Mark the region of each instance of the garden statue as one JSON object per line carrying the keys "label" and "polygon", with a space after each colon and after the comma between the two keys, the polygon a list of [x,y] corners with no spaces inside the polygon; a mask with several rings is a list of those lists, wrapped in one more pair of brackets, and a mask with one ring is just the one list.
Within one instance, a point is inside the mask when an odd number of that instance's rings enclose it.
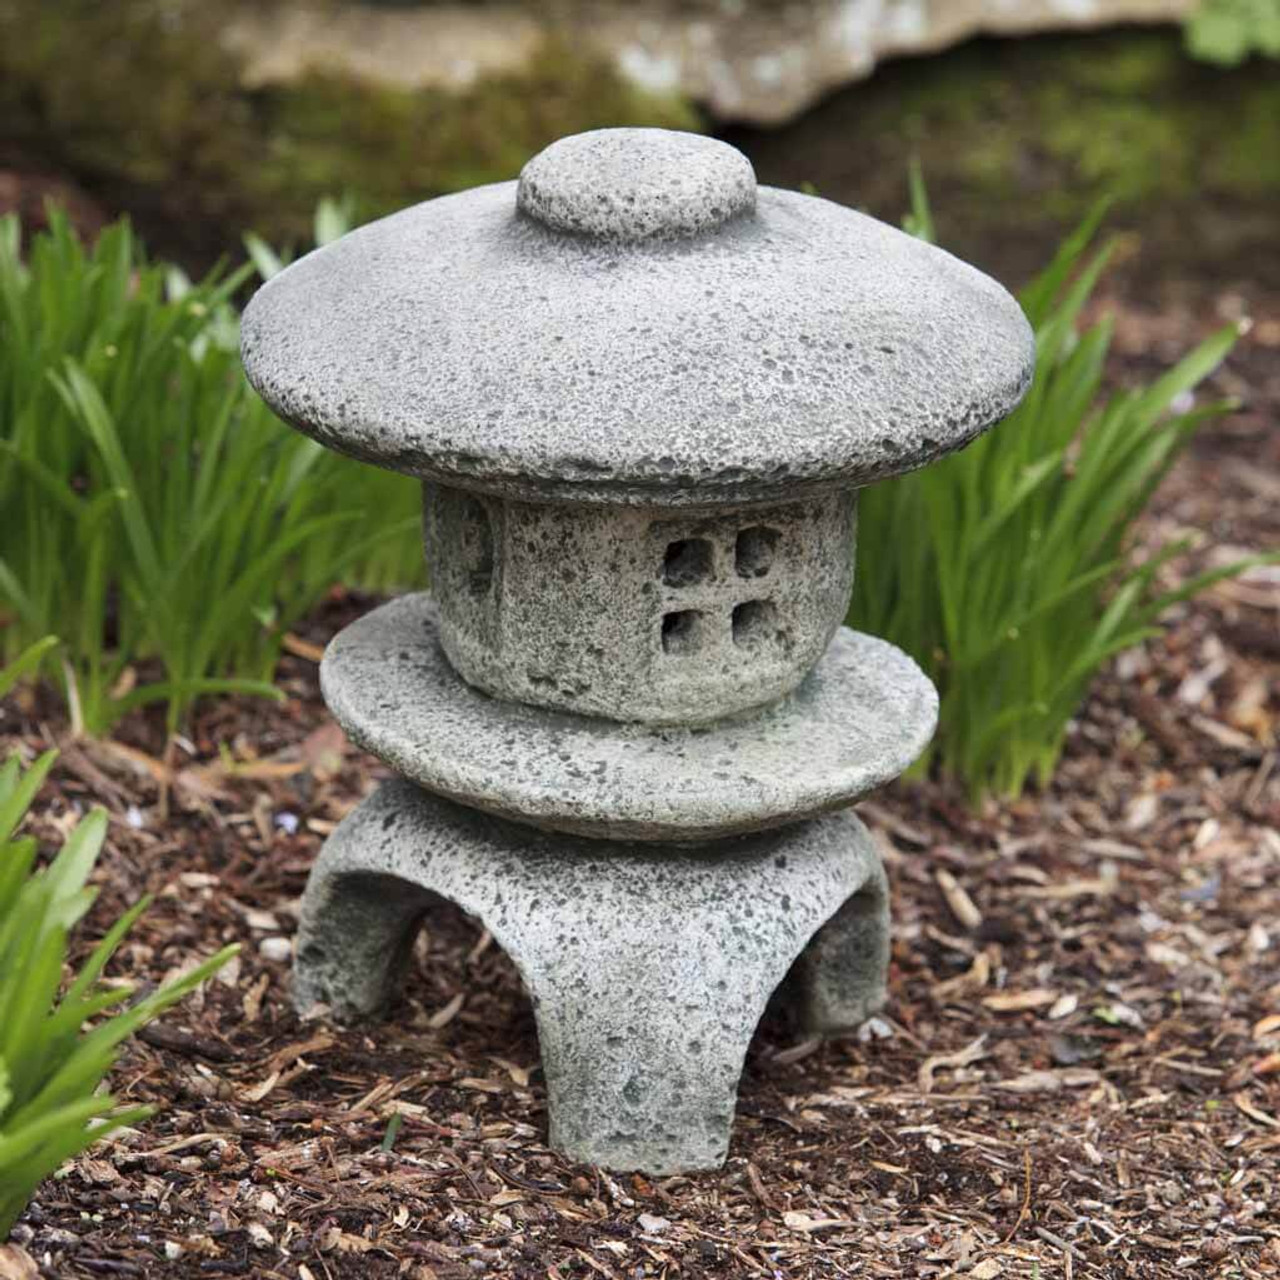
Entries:
{"label": "garden statue", "polygon": [[768,998],[781,985],[802,1026],[815,1034],[850,1031],[883,1003],[888,949],[886,882],[876,846],[848,806],[901,772],[924,749],[936,722],[936,693],[912,660],[885,642],[841,627],[853,579],[857,489],[960,448],[1016,405],[1033,374],[1033,336],[1016,302],[994,281],[942,251],[841,205],[757,184],[749,161],[726,143],[675,131],[615,129],[562,138],[529,162],[518,179],[426,202],[361,229],[295,263],[259,291],[243,317],[243,358],[253,384],[286,421],[338,451],[422,478],[431,592],[391,601],[348,627],[330,644],[320,672],[326,702],[352,739],[401,773],[360,805],[326,841],[307,887],[296,959],[295,1000],[346,1017],[375,1013],[395,994],[420,918],[440,896],[480,918],[519,968],[533,1000],[548,1094],[551,1144],[574,1158],[659,1174],[717,1166],[725,1158],[743,1055]]}

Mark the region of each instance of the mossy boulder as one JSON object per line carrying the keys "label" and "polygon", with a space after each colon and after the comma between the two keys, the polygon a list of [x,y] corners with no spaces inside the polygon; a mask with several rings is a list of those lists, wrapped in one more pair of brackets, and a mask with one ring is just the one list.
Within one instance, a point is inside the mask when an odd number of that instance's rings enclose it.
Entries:
{"label": "mossy boulder", "polygon": [[[519,33],[506,33],[486,58],[466,59],[451,45],[432,65],[450,84],[409,84],[422,60],[406,50],[400,81],[358,76],[359,59],[309,62],[283,38],[301,0],[112,0],[0,0],[0,161],[15,150],[79,182],[104,208],[132,212],[155,249],[197,266],[238,245],[239,231],[250,227],[274,242],[305,243],[319,197],[350,192],[362,219],[438,194],[516,175],[523,161],[557,136],[604,125],[647,124],[698,128],[703,122],[679,92],[655,90],[661,68],[646,62],[647,91],[589,44],[590,29],[572,20],[578,0],[528,0]],[[888,63],[781,130],[734,130],[729,139],[749,153],[763,182],[794,188],[810,182],[823,194],[895,220],[905,207],[907,158],[920,156],[947,244],[1014,279],[1037,268],[1052,240],[1102,195],[1118,196],[1121,216],[1183,257],[1263,271],[1275,254],[1252,255],[1275,242],[1280,191],[1280,75],[1260,60],[1229,71],[1189,60],[1177,28],[971,42],[936,56]],[[337,0],[305,0],[333,16],[328,46],[309,37],[304,50],[340,47],[353,16],[370,10]],[[460,30],[487,31],[514,7],[496,2],[451,7]],[[744,0],[744,13],[793,12],[773,0]],[[243,41],[253,30],[282,33],[254,50]],[[447,6],[424,6],[441,20]]]}
{"label": "mossy boulder", "polygon": [[1172,28],[973,42],[935,57],[886,65],[868,82],[850,86],[787,128],[773,131],[736,130],[729,139],[749,153],[762,181],[794,188],[808,182],[826,196],[896,220],[907,206],[907,159],[920,159],[944,244],[1016,281],[1039,268],[1054,240],[1104,197],[1115,201],[1110,225],[1142,233],[1148,264],[1224,275],[1277,276],[1274,245],[1280,233],[1280,78],[1273,63],[1258,61],[1227,71],[1188,58],[1179,31]]}
{"label": "mossy boulder", "polygon": [[323,69],[307,71],[290,84],[249,86],[222,35],[242,7],[230,0],[61,0],[0,0],[0,142],[71,171],[107,204],[132,210],[159,248],[197,259],[219,251],[240,227],[253,227],[273,241],[305,239],[316,202],[325,194],[352,192],[364,217],[470,185],[513,177],[528,156],[562,134],[607,125],[698,126],[697,114],[681,99],[638,90],[604,61],[552,35],[542,40],[524,65],[456,89],[405,89]]}
{"label": "mossy boulder", "polygon": [[477,68],[525,66],[532,35],[550,30],[569,32],[575,48],[593,50],[642,88],[681,95],[703,105],[713,120],[777,126],[792,120],[833,90],[866,77],[888,59],[941,51],[976,35],[1020,35],[1136,24],[1181,22],[1200,0],[873,0],[467,0],[381,0],[263,0],[228,29],[227,36],[243,54],[247,76],[259,83],[292,81],[302,66],[322,65],[354,71],[371,80],[414,87],[450,84]]}

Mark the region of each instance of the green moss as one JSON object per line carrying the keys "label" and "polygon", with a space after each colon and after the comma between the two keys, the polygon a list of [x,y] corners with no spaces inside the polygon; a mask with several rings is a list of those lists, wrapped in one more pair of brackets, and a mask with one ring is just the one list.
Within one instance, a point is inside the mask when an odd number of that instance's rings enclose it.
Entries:
{"label": "green moss", "polygon": [[[1129,30],[1020,40],[978,40],[931,58],[885,64],[872,79],[842,91],[800,121],[775,134],[738,131],[732,139],[749,150],[763,179],[783,186],[809,180],[824,194],[895,221],[907,206],[906,157],[919,156],[945,242],[982,260],[1008,262],[1011,248],[1021,254],[1015,270],[1035,265],[1045,246],[1104,196],[1117,197],[1116,225],[1131,225],[1189,255],[1212,241],[1214,253],[1247,262],[1246,239],[1269,220],[1273,228],[1280,185],[1280,150],[1275,141],[1280,111],[1280,79],[1265,62],[1227,71],[1197,63],[1185,56],[1177,30]],[[1230,212],[1256,206],[1258,218],[1233,218]]]}
{"label": "green moss", "polygon": [[938,161],[936,166],[978,184],[997,198],[1029,184],[1045,191],[1053,205],[1081,207],[1105,193],[1136,203],[1203,193],[1206,175],[1227,190],[1242,182],[1251,190],[1280,189],[1280,150],[1275,147],[1274,122],[1280,118],[1280,83],[1273,78],[1233,76],[1194,64],[1182,54],[1176,32],[1143,31],[1012,43],[982,42],[949,58],[948,74],[916,89],[918,116],[903,127]]}
{"label": "green moss", "polygon": [[1042,91],[1037,104],[1043,124],[1042,141],[1046,154],[1071,174],[1072,189],[1111,193],[1121,199],[1138,199],[1156,190],[1181,194],[1186,191],[1190,156],[1181,122],[1172,113],[1154,108],[1139,96],[1103,96],[1081,111],[1078,96],[1071,86],[1049,85]]}
{"label": "green moss", "polygon": [[246,225],[271,238],[301,238],[320,195],[350,190],[367,216],[476,183],[512,177],[530,154],[561,134],[604,125],[635,124],[698,127],[694,112],[680,100],[649,96],[624,83],[610,67],[553,38],[522,72],[482,81],[466,92],[398,90],[319,73],[284,88],[248,92],[240,86],[238,64],[219,46],[217,25],[226,19],[229,3],[199,5],[190,0],[69,0],[52,7],[43,0],[10,0],[0,11],[0,134],[30,145],[129,206],[153,207],[163,219],[185,219],[212,229],[226,244]]}
{"label": "green moss", "polygon": [[1275,78],[1225,73],[1191,63],[1182,53],[1175,33],[1147,33],[1112,37],[1098,43],[1098,55],[1067,69],[1075,74],[1045,77],[1029,100],[1047,158],[1076,190],[1093,196],[1106,191],[1138,207],[1145,204],[1203,198],[1214,192],[1225,197],[1280,189],[1280,151],[1275,144],[1275,121],[1280,119],[1280,84]]}
{"label": "green moss", "polygon": [[1214,139],[1204,150],[1202,177],[1210,189],[1247,196],[1270,196],[1273,201],[1280,191],[1280,78],[1273,71],[1271,78],[1251,85],[1240,93],[1238,118],[1234,121],[1230,132]]}
{"label": "green moss", "polygon": [[1280,58],[1280,0],[1203,0],[1188,22],[1186,31],[1187,47],[1194,56],[1220,66],[1236,66],[1254,54],[1275,59]]}
{"label": "green moss", "polygon": [[1095,35],[1044,44],[1043,48],[1034,51],[1033,64],[1046,74],[1064,78],[1079,91],[1109,95],[1165,95],[1176,90],[1187,64],[1178,41],[1168,32],[1147,30]]}

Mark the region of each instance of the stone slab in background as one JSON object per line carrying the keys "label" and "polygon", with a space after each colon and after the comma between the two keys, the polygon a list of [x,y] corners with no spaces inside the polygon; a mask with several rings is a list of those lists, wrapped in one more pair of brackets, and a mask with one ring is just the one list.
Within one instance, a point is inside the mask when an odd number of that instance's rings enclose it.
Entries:
{"label": "stone slab in background", "polygon": [[294,0],[246,11],[227,27],[226,42],[243,58],[246,82],[255,86],[288,83],[311,69],[331,70],[403,88],[461,88],[486,75],[516,71],[528,63],[544,35],[568,31],[614,63],[619,72],[645,90],[695,101],[717,120],[775,124],[793,119],[829,91],[869,75],[878,63],[890,58],[934,52],[977,35],[1011,35],[1145,23],[1179,23],[1193,10],[1198,0],[833,0],[791,4],[754,0],[715,4],[588,3],[578,0],[546,9],[539,5],[424,5],[405,8]]}

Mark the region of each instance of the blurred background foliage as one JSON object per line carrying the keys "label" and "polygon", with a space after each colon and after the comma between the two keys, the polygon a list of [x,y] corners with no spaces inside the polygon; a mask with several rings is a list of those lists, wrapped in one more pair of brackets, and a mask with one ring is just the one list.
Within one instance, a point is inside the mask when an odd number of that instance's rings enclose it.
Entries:
{"label": "blurred background foliage", "polygon": [[1253,54],[1280,59],[1280,0],[1205,0],[1192,14],[1187,24],[1187,47],[1193,56],[1221,66],[1237,66]]}
{"label": "blurred background foliage", "polygon": [[699,117],[686,103],[652,97],[627,83],[601,59],[582,53],[566,38],[549,37],[520,71],[479,80],[469,90],[408,90],[315,69],[286,86],[245,87],[238,58],[222,43],[222,27],[241,5],[223,0],[208,3],[77,0],[7,0],[0,8],[0,139],[75,175],[112,207],[130,211],[157,245],[172,253],[210,260],[248,225],[275,241],[304,238],[319,198],[342,190],[356,193],[365,219],[421,198],[512,176],[531,154],[559,135],[609,123],[696,127]]}
{"label": "blurred background foliage", "polygon": [[[895,219],[906,205],[904,158],[919,154],[954,249],[1026,279],[1037,269],[1047,242],[1065,233],[1103,194],[1119,196],[1119,226],[1141,227],[1147,241],[1181,241],[1181,251],[1220,265],[1249,256],[1276,228],[1266,211],[1280,200],[1280,73],[1264,56],[1280,48],[1280,0],[1168,0],[1168,9],[1189,12],[1185,32],[1174,25],[967,41],[932,56],[883,61],[872,77],[820,95],[810,110],[786,112],[768,129],[750,122],[770,110],[767,95],[728,113],[686,95],[671,69],[620,45],[609,58],[573,0],[465,7],[493,25],[485,39],[517,49],[469,76],[463,63],[489,47],[471,33],[445,67],[458,83],[409,86],[398,66],[360,75],[378,60],[341,59],[297,32],[358,15],[403,19],[442,8],[431,4],[366,7],[330,0],[112,0],[0,0],[0,167],[32,160],[69,176],[110,212],[128,211],[155,251],[207,268],[249,226],[274,243],[304,241],[319,198],[349,191],[363,220],[425,197],[514,176],[525,159],[556,136],[601,125],[650,124],[721,131],[751,156],[763,181],[794,187],[808,181],[833,198]],[[784,10],[793,26],[824,6],[743,0],[738,22]],[[744,52],[738,65],[709,70],[704,79],[743,77],[755,63]],[[641,17],[698,8],[651,2],[633,7]],[[502,35],[519,13],[537,18],[532,34]],[[297,64],[282,72],[291,42],[298,45]],[[919,0],[894,0],[902,9],[923,9]]]}

